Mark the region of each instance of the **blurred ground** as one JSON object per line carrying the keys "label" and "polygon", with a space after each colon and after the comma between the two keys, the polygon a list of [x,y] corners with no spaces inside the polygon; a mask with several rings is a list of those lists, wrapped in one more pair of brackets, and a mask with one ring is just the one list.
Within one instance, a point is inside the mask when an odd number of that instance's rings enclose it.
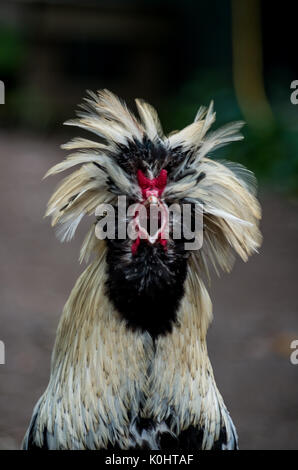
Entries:
{"label": "blurred ground", "polygon": [[[238,261],[232,273],[212,283],[215,319],[209,333],[209,350],[218,384],[237,427],[242,449],[298,449],[298,367],[290,364],[290,342],[298,337],[297,287],[298,223],[297,203],[267,191],[261,192],[260,197],[264,212],[262,227],[264,242],[259,255],[252,258],[247,265]],[[63,306],[78,275],[83,269],[77,262],[82,229],[71,244],[61,245],[57,240],[48,220],[42,219],[46,204],[55,184],[54,178],[40,182],[47,169],[62,158],[63,154],[58,147],[63,142],[48,138],[37,138],[26,135],[7,134],[0,135],[1,233],[0,255],[1,291],[0,338],[6,345],[6,365],[0,365],[0,449],[18,448],[30,419],[34,404],[46,387],[49,376],[50,356],[57,324]]]}

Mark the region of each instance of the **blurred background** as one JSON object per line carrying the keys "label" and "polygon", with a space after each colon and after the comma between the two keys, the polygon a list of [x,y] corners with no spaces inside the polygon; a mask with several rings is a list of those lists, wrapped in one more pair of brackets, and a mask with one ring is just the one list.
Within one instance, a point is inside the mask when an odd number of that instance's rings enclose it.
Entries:
{"label": "blurred background", "polygon": [[245,140],[220,150],[215,156],[241,162],[256,173],[259,183],[259,196],[263,210],[262,230],[265,241],[259,253],[245,264],[238,260],[232,274],[213,279],[211,292],[214,303],[214,321],[209,333],[209,350],[217,382],[236,425],[242,449],[298,449],[298,366],[290,363],[291,341],[298,338],[297,285],[298,185],[298,106],[291,102],[291,83],[298,78],[295,36],[298,6],[287,0],[278,3],[258,0],[170,0],[113,0],[1,1],[0,5],[0,79],[5,83],[5,104],[0,105],[0,157],[1,212],[0,253],[0,339],[5,343],[6,365],[0,365],[0,449],[19,449],[35,403],[46,387],[49,376],[50,357],[57,325],[63,306],[78,275],[85,268],[77,263],[79,248],[85,229],[80,229],[73,243],[62,245],[58,242],[48,220],[43,219],[46,203],[59,179],[41,180],[47,170],[66,155],[58,146],[78,134],[76,130],[62,127],[63,121],[72,117],[87,89],[107,88],[124,98],[134,110],[134,97],[142,97],[157,108],[166,131],[182,128],[192,121],[199,106],[214,99],[218,125],[243,118],[247,124],[244,130]]}

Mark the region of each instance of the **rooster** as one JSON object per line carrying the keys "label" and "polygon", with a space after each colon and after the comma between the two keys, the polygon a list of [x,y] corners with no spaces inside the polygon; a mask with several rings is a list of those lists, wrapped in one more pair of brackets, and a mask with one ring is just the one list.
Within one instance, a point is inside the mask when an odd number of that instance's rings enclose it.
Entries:
{"label": "rooster", "polygon": [[[49,170],[46,176],[81,166],[64,179],[50,200],[46,214],[51,217],[62,241],[71,240],[83,216],[93,215],[93,223],[81,247],[80,260],[92,261],[78,279],[67,301],[58,327],[51,365],[51,376],[46,390],[37,403],[23,443],[23,449],[163,449],[188,450],[211,449],[238,449],[238,440],[236,430],[216,384],[207,351],[206,340],[207,329],[212,319],[212,305],[204,283],[210,279],[209,268],[230,272],[235,252],[245,261],[261,245],[261,236],[258,226],[261,213],[255,194],[255,180],[253,174],[241,165],[211,158],[210,153],[229,142],[241,140],[242,122],[234,122],[214,131],[208,132],[215,119],[212,102],[208,108],[200,107],[192,124],[165,137],[155,109],[143,100],[135,100],[140,117],[135,116],[119,98],[106,89],[95,93],[89,92],[75,119],[65,123],[94,133],[99,139],[76,138],[61,147],[73,153]],[[96,208],[103,204],[112,205],[118,218],[117,199],[124,195],[129,203],[147,207],[156,204],[166,211],[170,204],[190,204],[192,220],[199,211],[202,218],[203,242],[199,249],[186,249],[185,240],[173,238],[174,217],[167,219],[168,237],[163,234],[159,221],[158,236],[117,237],[104,239],[97,236],[96,225],[101,217],[95,218]],[[135,215],[124,218],[125,225],[136,219]]]}

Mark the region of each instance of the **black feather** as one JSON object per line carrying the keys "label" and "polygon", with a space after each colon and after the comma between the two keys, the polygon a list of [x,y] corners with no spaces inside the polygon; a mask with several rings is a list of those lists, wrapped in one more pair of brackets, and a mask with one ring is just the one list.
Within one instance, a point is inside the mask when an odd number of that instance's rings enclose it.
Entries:
{"label": "black feather", "polygon": [[169,244],[166,252],[161,244],[150,245],[145,241],[141,241],[137,253],[134,257],[129,251],[126,240],[108,240],[107,266],[108,274],[108,279],[106,284],[108,297],[126,321],[128,326],[134,329],[146,330],[154,337],[171,331],[172,325],[177,320],[177,311],[184,292],[184,282],[186,278],[188,253],[184,249],[182,242]]}

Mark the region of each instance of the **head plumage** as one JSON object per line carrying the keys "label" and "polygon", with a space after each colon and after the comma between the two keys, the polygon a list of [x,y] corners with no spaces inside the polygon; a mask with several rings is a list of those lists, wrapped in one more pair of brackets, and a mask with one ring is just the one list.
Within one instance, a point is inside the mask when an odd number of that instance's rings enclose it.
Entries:
{"label": "head plumage", "polygon": [[[228,143],[242,139],[239,132],[244,122],[233,122],[215,131],[208,132],[215,119],[212,102],[208,108],[200,107],[193,123],[183,129],[168,136],[164,135],[157,113],[153,107],[142,100],[135,100],[140,118],[136,118],[122,101],[107,89],[94,93],[89,91],[78,113],[77,119],[66,122],[67,125],[76,126],[95,134],[100,140],[96,141],[77,137],[61,147],[72,152],[66,159],[49,170],[46,176],[58,173],[76,166],[82,166],[64,179],[50,200],[46,214],[51,216],[53,225],[58,225],[61,240],[71,240],[79,223],[84,215],[94,215],[96,207],[102,203],[115,203],[118,195],[125,195],[131,200],[141,200],[140,173],[144,185],[145,179],[159,181],[160,175],[166,175],[166,182],[162,190],[162,196],[165,201],[176,202],[200,202],[204,212],[204,240],[202,249],[192,255],[192,261],[200,269],[208,273],[208,264],[227,270],[231,268],[232,250],[236,251],[244,260],[260,246],[261,237],[258,227],[260,216],[260,208],[254,194],[254,178],[251,172],[237,164],[211,159],[210,153]],[[82,257],[87,256],[95,244],[93,227],[83,245]]]}

